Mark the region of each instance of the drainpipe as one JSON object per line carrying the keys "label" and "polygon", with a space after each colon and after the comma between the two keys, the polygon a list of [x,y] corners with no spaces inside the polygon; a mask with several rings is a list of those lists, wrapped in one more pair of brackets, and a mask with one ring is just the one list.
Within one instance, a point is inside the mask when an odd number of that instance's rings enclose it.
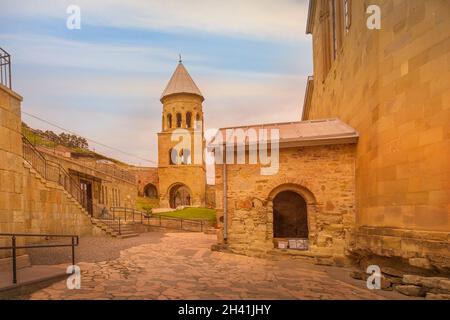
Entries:
{"label": "drainpipe", "polygon": [[228,219],[227,214],[227,166],[225,161],[223,164],[223,171],[222,175],[223,179],[223,225],[224,223],[223,234],[224,241],[226,244],[227,240],[227,227],[228,223],[227,222]]}

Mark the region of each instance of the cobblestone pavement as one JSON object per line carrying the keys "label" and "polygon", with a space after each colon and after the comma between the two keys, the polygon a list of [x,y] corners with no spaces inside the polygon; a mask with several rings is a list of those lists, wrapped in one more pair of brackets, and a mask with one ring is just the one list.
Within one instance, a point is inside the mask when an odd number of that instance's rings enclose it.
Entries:
{"label": "cobblestone pavement", "polygon": [[347,299],[369,299],[404,298],[404,296],[379,291],[375,292],[364,288],[365,282],[351,283],[344,279],[348,271],[339,268],[314,266],[307,263],[285,259],[276,261],[249,257],[227,253],[209,251],[210,245],[215,241],[215,236],[196,233],[168,233],[153,243],[142,244],[121,251],[119,258],[101,262],[79,262],[82,274],[81,290],[67,290],[65,279],[48,287],[35,292],[28,298],[35,299]]}

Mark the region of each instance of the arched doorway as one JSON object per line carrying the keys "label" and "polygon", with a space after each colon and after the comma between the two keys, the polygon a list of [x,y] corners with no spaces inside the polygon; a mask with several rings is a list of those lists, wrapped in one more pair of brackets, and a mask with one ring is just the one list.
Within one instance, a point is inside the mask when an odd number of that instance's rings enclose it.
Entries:
{"label": "arched doorway", "polygon": [[158,194],[157,195],[157,190],[156,186],[150,183],[144,187],[144,196],[151,198],[157,198]]}
{"label": "arched doorway", "polygon": [[275,238],[295,238],[308,239],[309,232],[308,228],[307,205],[305,199],[297,193],[292,191],[283,191],[278,193],[273,200],[273,233]]}
{"label": "arched doorway", "polygon": [[180,206],[190,206],[191,204],[191,194],[189,189],[186,185],[182,184],[177,184],[170,189],[170,207],[172,208],[176,208]]}

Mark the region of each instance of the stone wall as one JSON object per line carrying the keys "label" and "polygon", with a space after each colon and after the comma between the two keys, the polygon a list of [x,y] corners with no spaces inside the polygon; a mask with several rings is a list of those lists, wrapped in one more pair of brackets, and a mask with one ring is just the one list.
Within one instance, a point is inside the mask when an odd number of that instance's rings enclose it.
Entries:
{"label": "stone wall", "polygon": [[[358,251],[365,250],[366,254],[377,254],[410,258],[412,253],[416,256],[434,261],[437,267],[449,264],[450,251],[448,247],[450,225],[449,190],[450,128],[448,124],[450,115],[450,2],[443,0],[374,0],[370,4],[380,5],[382,15],[382,30],[369,30],[366,26],[366,1],[352,1],[351,27],[348,34],[344,34],[342,46],[328,73],[324,75],[324,21],[318,17],[327,10],[322,5],[325,1],[316,1],[313,34],[314,78],[314,91],[310,110],[305,110],[306,120],[337,117],[355,128],[360,135],[357,151],[356,168],[356,186],[357,208],[356,223],[359,228],[355,234],[355,247]],[[439,233],[444,235],[438,236],[440,243],[436,244],[435,235]],[[409,238],[407,246],[403,238]]]}
{"label": "stone wall", "polygon": [[216,188],[215,185],[208,185],[207,183],[206,188],[205,203],[208,208],[215,208],[216,206],[216,197],[215,193]]}
{"label": "stone wall", "polygon": [[[92,226],[89,219],[78,203],[74,200],[59,186],[45,181],[23,160],[23,154],[21,132],[21,115],[20,104],[23,98],[0,84],[0,233],[36,233],[89,234],[93,232]],[[0,237],[0,245],[10,245],[10,239]],[[9,257],[10,251],[0,251],[0,258]],[[28,241],[33,242],[43,240],[40,238],[27,238]],[[17,238],[18,244],[23,244],[26,240],[23,238]],[[19,250],[19,254],[25,253]]]}
{"label": "stone wall", "polygon": [[[228,229],[227,243],[230,250],[249,255],[258,255],[267,253],[274,250],[273,235],[273,217],[272,200],[279,192],[289,190],[296,192],[304,198],[307,204],[310,248],[306,254],[320,256],[340,257],[344,256],[346,243],[349,239],[348,233],[354,225],[355,206],[354,199],[354,160],[355,145],[318,146],[281,149],[279,171],[276,175],[264,176],[260,175],[260,165],[239,164],[227,165]],[[216,199],[218,224],[220,229],[218,237],[219,243],[223,241],[223,165],[216,165]]]}
{"label": "stone wall", "polygon": [[[106,207],[117,206],[126,206],[130,208],[135,208],[137,195],[137,184],[117,177],[117,176],[95,169],[93,166],[89,166],[89,162],[81,161],[77,161],[76,159],[63,157],[49,152],[45,152],[45,157],[49,160],[59,164],[70,174],[75,181],[82,179],[92,182],[94,204],[105,205]],[[104,203],[100,203],[101,186],[106,187],[105,191],[105,199]],[[117,190],[116,203],[113,200],[113,189]],[[86,175],[84,178],[77,175],[79,173]]]}
{"label": "stone wall", "polygon": [[[44,179],[27,163],[24,163],[23,186],[23,206],[24,228],[27,233],[68,234],[85,235],[94,233],[94,228],[87,213],[82,207],[64,188],[57,184]],[[35,242],[36,239],[29,239]]]}
{"label": "stone wall", "polygon": [[[140,196],[144,196],[144,189],[149,183],[153,185],[158,189],[159,183],[158,173],[158,169],[155,167],[137,167],[130,169],[135,173],[136,177],[137,185],[138,189],[138,193]],[[159,194],[159,189],[158,191],[158,196]]]}
{"label": "stone wall", "polygon": [[[22,154],[21,125],[21,117],[20,119],[22,97],[0,84],[0,233],[20,232],[24,231],[24,220],[22,212],[23,191],[22,182],[23,171]],[[9,252],[0,250],[0,258],[9,256]],[[7,240],[4,238],[0,237],[0,246],[5,245]],[[10,244],[8,238],[8,246]]]}

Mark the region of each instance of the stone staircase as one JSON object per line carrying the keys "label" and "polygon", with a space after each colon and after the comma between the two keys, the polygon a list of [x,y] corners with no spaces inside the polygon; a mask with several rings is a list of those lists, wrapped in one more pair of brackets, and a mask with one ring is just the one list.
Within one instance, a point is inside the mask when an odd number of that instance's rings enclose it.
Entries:
{"label": "stone staircase", "polygon": [[134,225],[131,223],[121,223],[120,228],[119,227],[119,223],[117,220],[113,220],[99,219],[91,218],[92,224],[107,234],[113,237],[122,239],[127,238],[138,236],[140,234],[136,230]]}
{"label": "stone staircase", "polygon": [[105,234],[113,237],[120,238],[127,238],[137,236],[139,235],[136,230],[133,224],[127,223],[122,223],[120,227],[120,234],[119,231],[119,224],[117,220],[104,220],[93,218],[89,214],[81,204],[63,187],[57,183],[46,179],[26,161],[24,159],[23,163],[25,168],[28,169],[35,179],[39,180],[46,188],[51,188],[55,189],[60,190],[63,195],[79,210],[86,216],[90,219],[92,225],[100,230]]}

